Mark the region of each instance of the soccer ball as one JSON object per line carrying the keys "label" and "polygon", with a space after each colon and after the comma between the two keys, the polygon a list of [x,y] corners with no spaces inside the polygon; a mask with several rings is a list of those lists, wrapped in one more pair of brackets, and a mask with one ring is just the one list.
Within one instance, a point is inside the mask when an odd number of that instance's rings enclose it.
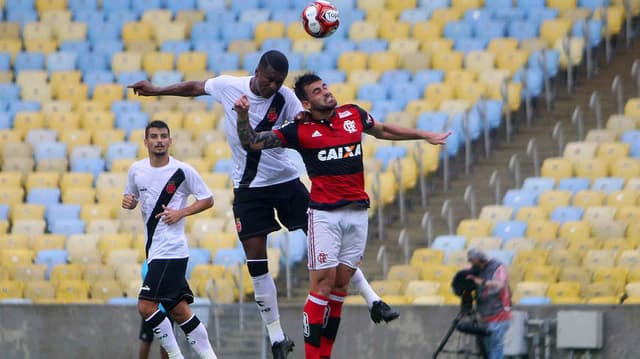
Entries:
{"label": "soccer ball", "polygon": [[331,3],[327,1],[318,0],[307,5],[302,12],[302,20],[305,31],[310,35],[317,38],[323,38],[331,35],[339,28],[339,13],[336,7]]}

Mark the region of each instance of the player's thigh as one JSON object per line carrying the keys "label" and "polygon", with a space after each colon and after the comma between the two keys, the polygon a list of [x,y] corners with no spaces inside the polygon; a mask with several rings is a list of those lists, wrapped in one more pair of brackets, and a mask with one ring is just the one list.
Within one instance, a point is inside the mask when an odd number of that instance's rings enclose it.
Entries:
{"label": "player's thigh", "polygon": [[306,230],[308,223],[308,217],[307,213],[309,200],[309,194],[304,184],[297,179],[287,183],[285,188],[284,188],[278,192],[279,197],[275,205],[280,222],[290,231],[298,229],[302,229]]}
{"label": "player's thigh", "polygon": [[354,273],[356,269],[340,263],[336,269],[334,284],[334,288],[341,290],[346,291],[349,284],[350,280]]}
{"label": "player's thigh", "polygon": [[234,198],[233,209],[237,233],[241,241],[249,238],[265,236],[269,233],[280,229],[280,226],[276,220],[275,216],[273,203],[267,198],[265,193],[260,189],[249,189],[247,190],[236,190]]}
{"label": "player's thigh", "polygon": [[342,233],[340,225],[339,214],[333,211],[326,211],[310,209],[308,221],[309,225],[308,238],[308,266],[309,270],[319,270],[337,267],[339,263],[338,258],[339,257],[342,239]]}
{"label": "player's thigh", "polygon": [[193,294],[185,278],[187,263],[189,258],[178,258],[176,259],[154,259],[149,264],[149,268],[139,295],[139,299],[160,303],[169,311],[175,307],[180,301],[184,300],[188,303],[193,303]]}
{"label": "player's thigh", "polygon": [[358,267],[363,259],[368,233],[368,215],[367,210],[361,210],[347,209],[342,212],[343,229],[342,245],[338,260],[342,264],[354,269]]}

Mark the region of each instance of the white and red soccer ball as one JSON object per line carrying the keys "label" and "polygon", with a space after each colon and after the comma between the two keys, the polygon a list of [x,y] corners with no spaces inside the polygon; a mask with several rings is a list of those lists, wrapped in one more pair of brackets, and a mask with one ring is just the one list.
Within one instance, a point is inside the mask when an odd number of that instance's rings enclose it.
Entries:
{"label": "white and red soccer ball", "polygon": [[317,38],[323,38],[332,35],[338,28],[340,23],[339,18],[339,12],[335,6],[329,1],[318,0],[310,3],[306,6],[302,12],[302,21],[305,31],[310,35]]}

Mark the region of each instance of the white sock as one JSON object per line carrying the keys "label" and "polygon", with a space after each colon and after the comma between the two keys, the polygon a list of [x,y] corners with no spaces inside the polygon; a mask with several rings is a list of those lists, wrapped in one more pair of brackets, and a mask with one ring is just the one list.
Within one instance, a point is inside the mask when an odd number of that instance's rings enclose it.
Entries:
{"label": "white sock", "polygon": [[279,342],[285,339],[284,333],[281,327],[279,319],[279,312],[277,302],[277,290],[273,279],[270,272],[256,277],[252,277],[253,287],[254,285],[255,300],[258,306],[259,311],[263,321],[266,325],[271,343]]}
{"label": "white sock", "polygon": [[351,280],[352,285],[357,289],[367,302],[369,308],[371,308],[374,302],[382,300],[376,293],[375,293],[373,289],[369,284],[360,268],[357,268],[352,277]]}
{"label": "white sock", "polygon": [[204,326],[194,314],[191,318],[184,323],[180,324],[180,326],[183,330],[185,332],[187,341],[198,355],[201,359],[218,359],[209,341],[208,332]]}
{"label": "white sock", "polygon": [[169,358],[174,359],[182,359],[184,358],[177,343],[173,330],[173,328],[169,320],[164,313],[158,310],[145,321],[152,326],[153,330],[154,336],[167,353]]}

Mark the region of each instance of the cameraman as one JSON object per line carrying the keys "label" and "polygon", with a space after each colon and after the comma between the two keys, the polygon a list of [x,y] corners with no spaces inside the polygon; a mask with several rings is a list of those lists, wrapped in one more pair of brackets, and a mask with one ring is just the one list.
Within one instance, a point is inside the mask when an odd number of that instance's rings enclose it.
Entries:
{"label": "cameraman", "polygon": [[485,253],[477,249],[470,249],[467,256],[473,270],[478,275],[468,275],[467,278],[473,280],[476,285],[476,308],[481,320],[487,324],[490,335],[484,338],[484,344],[487,354],[487,359],[499,359],[503,358],[504,339],[505,334],[509,327],[511,316],[511,296],[508,284],[508,275],[506,266],[494,259],[489,259]]}

